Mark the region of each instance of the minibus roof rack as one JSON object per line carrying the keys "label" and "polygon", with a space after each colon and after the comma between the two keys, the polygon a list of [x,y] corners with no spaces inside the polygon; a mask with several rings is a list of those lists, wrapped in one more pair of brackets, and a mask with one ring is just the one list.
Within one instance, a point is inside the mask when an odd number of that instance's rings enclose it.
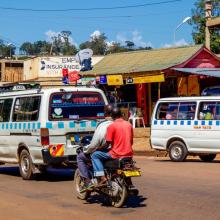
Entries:
{"label": "minibus roof rack", "polygon": [[97,88],[97,85],[93,85],[89,83],[85,85],[79,84],[62,84],[64,85],[56,84],[45,84],[41,85],[40,82],[46,82],[44,81],[40,81],[36,82],[30,82],[12,83],[5,84],[1,86],[0,87],[0,93],[7,92],[23,91],[27,90],[31,90],[36,89],[41,90],[44,86],[49,87],[63,87],[61,88],[70,87],[82,87],[93,88]]}
{"label": "minibus roof rack", "polygon": [[7,84],[0,86],[0,93],[3,92],[10,92],[21,91],[28,90],[37,89],[41,89],[41,87],[39,83],[9,83],[11,84]]}

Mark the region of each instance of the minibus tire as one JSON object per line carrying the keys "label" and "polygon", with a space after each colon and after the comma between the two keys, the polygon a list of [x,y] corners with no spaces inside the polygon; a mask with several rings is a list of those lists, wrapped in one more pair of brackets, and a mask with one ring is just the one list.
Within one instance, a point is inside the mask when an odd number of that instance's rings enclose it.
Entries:
{"label": "minibus tire", "polygon": [[173,141],[169,146],[169,156],[172,161],[176,162],[180,162],[184,161],[187,156],[188,152],[186,147],[184,143],[180,141]]}
{"label": "minibus tire", "polygon": [[210,162],[214,160],[216,156],[216,154],[210,154],[206,155],[199,155],[200,159],[205,162]]}
{"label": "minibus tire", "polygon": [[25,180],[32,180],[34,177],[33,169],[33,165],[31,157],[29,153],[26,149],[23,149],[20,154],[19,157],[19,169],[21,177]]}

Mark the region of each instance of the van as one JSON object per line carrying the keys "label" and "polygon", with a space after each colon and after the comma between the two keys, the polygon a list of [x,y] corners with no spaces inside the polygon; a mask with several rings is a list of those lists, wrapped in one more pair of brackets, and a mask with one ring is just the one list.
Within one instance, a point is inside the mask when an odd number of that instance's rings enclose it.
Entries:
{"label": "van", "polygon": [[161,99],[157,102],[153,112],[151,126],[151,137],[150,139],[152,148],[161,151],[167,151],[171,160],[174,161],[184,161],[187,155],[198,155],[202,161],[210,161],[215,160],[216,154],[220,153],[220,96],[202,96],[200,97],[187,97],[165,98]]}
{"label": "van", "polygon": [[97,123],[104,119],[104,107],[107,103],[107,99],[102,91],[96,88],[76,87],[71,87],[44,89],[31,89],[27,90],[21,85],[16,86],[19,90],[24,89],[23,91],[17,91],[14,88],[10,91],[0,91],[0,163],[18,163],[21,176],[24,180],[32,179],[36,173],[44,170],[48,166],[56,167],[73,165],[76,161],[76,149],[79,145],[80,141],[85,135],[92,134],[96,127]]}
{"label": "van", "polygon": [[220,86],[214,86],[206,88],[202,91],[201,95],[204,96],[219,96],[220,94]]}

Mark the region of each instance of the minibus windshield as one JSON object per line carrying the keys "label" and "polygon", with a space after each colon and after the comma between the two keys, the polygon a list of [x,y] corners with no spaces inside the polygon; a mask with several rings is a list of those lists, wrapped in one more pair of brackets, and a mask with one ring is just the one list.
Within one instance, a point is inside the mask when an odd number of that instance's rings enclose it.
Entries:
{"label": "minibus windshield", "polygon": [[86,92],[82,91],[84,92],[67,92],[53,93],[50,98],[49,113],[49,119],[52,120],[72,120],[87,119],[91,119],[104,118],[104,107],[105,103],[101,94],[96,92]]}

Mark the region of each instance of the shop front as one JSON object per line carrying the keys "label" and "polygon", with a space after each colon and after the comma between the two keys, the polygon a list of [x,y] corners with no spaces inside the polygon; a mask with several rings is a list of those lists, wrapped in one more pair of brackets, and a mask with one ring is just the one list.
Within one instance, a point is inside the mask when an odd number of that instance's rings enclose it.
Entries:
{"label": "shop front", "polygon": [[105,56],[102,61],[95,65],[92,71],[82,72],[83,78],[90,77],[94,77],[97,84],[105,93],[111,103],[115,103],[131,112],[134,109],[139,109],[143,115],[146,126],[150,124],[150,120],[153,108],[156,102],[160,98],[167,97],[193,95],[200,95],[201,89],[208,84],[215,81],[217,84],[217,80],[211,80],[210,76],[199,74],[194,74],[188,71],[182,71],[191,68],[197,68],[212,66],[213,69],[220,68],[220,59],[203,46],[192,46],[188,47],[172,48],[146,51],[138,51],[125,53],[113,54]]}

